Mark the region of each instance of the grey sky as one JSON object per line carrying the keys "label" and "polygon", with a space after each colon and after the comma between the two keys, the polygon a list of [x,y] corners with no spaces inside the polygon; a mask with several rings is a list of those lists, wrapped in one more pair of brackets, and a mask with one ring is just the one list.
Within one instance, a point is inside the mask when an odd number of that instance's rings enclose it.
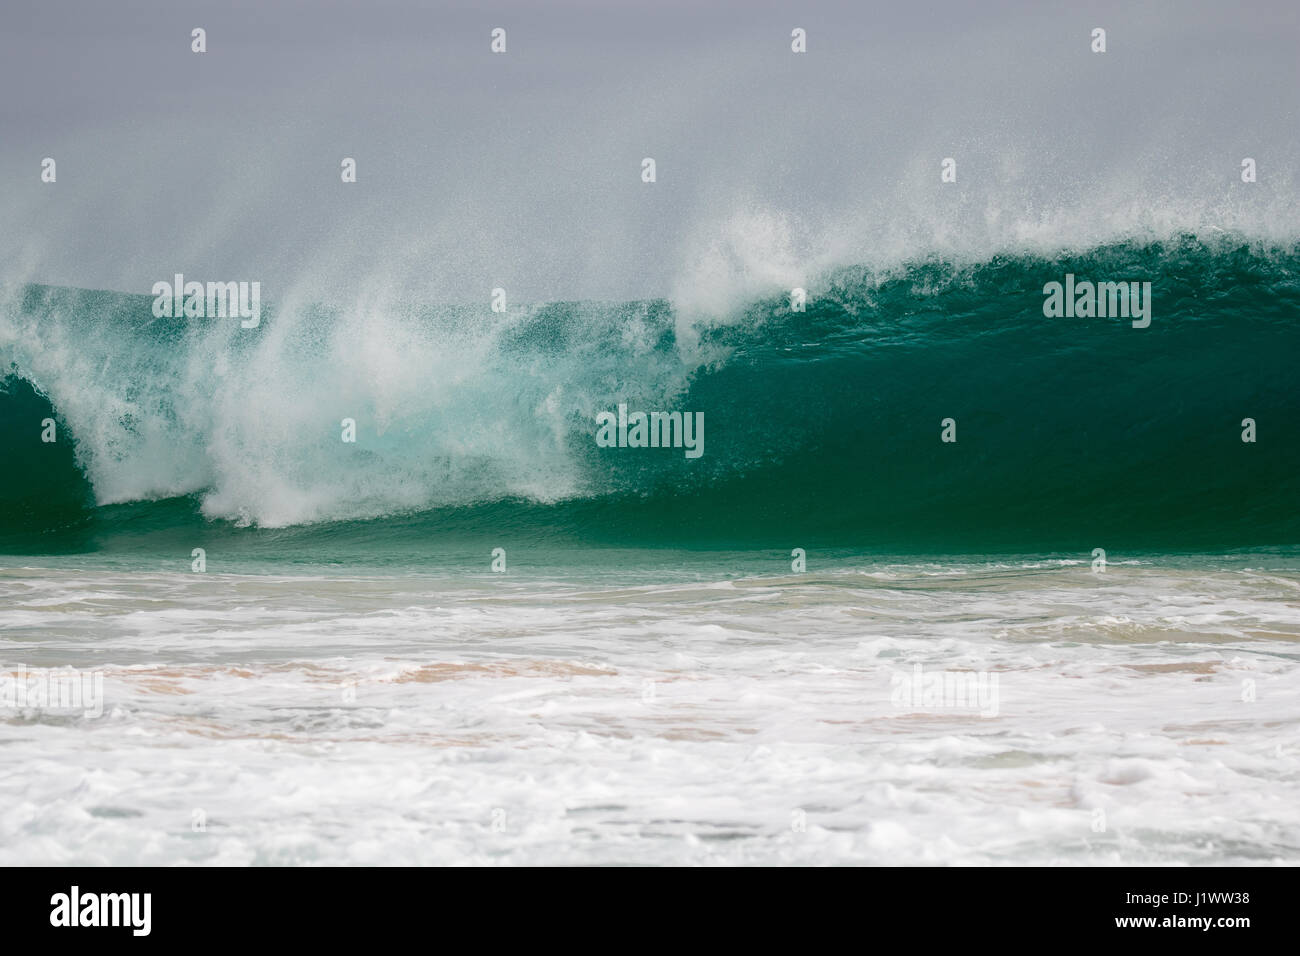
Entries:
{"label": "grey sky", "polygon": [[[194,278],[261,279],[268,299],[389,293],[465,302],[503,285],[515,300],[662,295],[737,281],[784,281],[817,265],[864,260],[892,249],[994,245],[1020,237],[1064,241],[1144,219],[1235,223],[1287,232],[1296,226],[1300,16],[1292,3],[867,3],[521,2],[482,5],[405,2],[9,2],[0,19],[0,278],[139,291],[179,270]],[[1232,192],[1241,157],[1257,158],[1261,181],[1249,196]],[[957,189],[941,191],[937,164],[947,155],[958,159]],[[358,159],[359,183],[339,182],[342,157]],[[489,31],[507,29],[509,53],[489,53]],[[1108,53],[1088,51],[1093,26],[1108,29]],[[809,53],[790,53],[790,30],[807,29]],[[208,53],[190,53],[190,29],[207,29]],[[40,183],[40,160],[58,161],[58,183]],[[639,181],[644,156],[657,159],[658,183]]]}

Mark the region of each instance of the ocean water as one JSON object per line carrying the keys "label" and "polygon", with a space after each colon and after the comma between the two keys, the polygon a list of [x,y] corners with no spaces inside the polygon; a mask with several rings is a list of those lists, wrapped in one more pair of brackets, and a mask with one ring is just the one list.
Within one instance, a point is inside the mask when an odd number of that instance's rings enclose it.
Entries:
{"label": "ocean water", "polygon": [[[362,314],[325,303],[270,307],[255,331],[233,322],[154,319],[148,297],[27,284],[6,287],[0,306],[0,664],[7,675],[74,674],[103,688],[91,708],[7,703],[0,710],[0,864],[591,863],[1293,864],[1300,856],[1300,406],[1296,398],[1300,248],[1239,235],[1177,234],[1073,249],[830,268],[808,282],[808,311],[795,314],[781,289],[750,296],[703,322],[680,301],[574,302],[511,308],[403,304]],[[1153,320],[1044,319],[1042,287],[1065,276],[1152,281]],[[597,447],[596,416],[617,409],[703,412],[705,452]],[[942,419],[955,420],[957,442],[940,441]],[[341,441],[343,419],[356,422],[356,443]]]}

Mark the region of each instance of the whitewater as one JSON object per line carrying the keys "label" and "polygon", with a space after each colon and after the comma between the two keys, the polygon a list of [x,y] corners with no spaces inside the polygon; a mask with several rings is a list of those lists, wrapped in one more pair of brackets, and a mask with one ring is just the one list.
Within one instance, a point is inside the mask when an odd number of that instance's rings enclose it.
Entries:
{"label": "whitewater", "polygon": [[[1300,839],[1295,699],[1300,691],[1300,560],[1294,552],[1209,559],[1133,558],[1096,573],[1081,559],[893,560],[846,554],[813,557],[807,574],[792,575],[782,555],[598,553],[565,568],[496,573],[443,574],[317,572],[197,575],[108,568],[84,558],[5,563],[0,573],[5,660],[36,668],[73,663],[104,672],[106,716],[96,720],[31,712],[4,720],[0,765],[0,862],[7,864],[719,864],[724,863],[1293,864]],[[999,711],[900,709],[891,699],[894,679],[920,665],[930,670],[996,673]]]}

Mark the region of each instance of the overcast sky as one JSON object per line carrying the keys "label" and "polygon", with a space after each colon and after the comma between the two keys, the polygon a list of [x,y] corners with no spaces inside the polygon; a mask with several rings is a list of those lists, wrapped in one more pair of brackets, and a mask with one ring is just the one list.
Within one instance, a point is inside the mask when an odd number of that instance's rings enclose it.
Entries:
{"label": "overcast sky", "polygon": [[[1078,231],[1092,218],[1121,225],[1147,206],[1177,215],[1238,214],[1235,171],[1245,155],[1258,159],[1261,181],[1249,197],[1256,219],[1287,230],[1295,226],[1294,169],[1300,161],[1300,16],[1294,3],[985,3],[551,2],[471,3],[118,0],[6,0],[0,15],[0,278],[142,292],[178,270],[195,279],[262,280],[265,298],[327,296],[378,288],[457,301],[484,299],[495,285],[521,300],[666,296],[727,269],[781,279],[816,262],[869,257],[890,241],[998,241],[1029,234],[1064,207]],[[957,188],[942,191],[938,163],[948,155],[958,159]],[[340,160],[357,159],[359,183],[340,183]],[[507,29],[508,53],[488,51],[493,27]],[[1090,52],[1090,30],[1107,28],[1108,53]],[[790,30],[807,29],[808,53],[791,53]],[[40,183],[40,162],[56,159],[58,183]],[[190,52],[193,27],[206,28],[208,52]],[[641,183],[641,159],[657,162],[658,183]]]}

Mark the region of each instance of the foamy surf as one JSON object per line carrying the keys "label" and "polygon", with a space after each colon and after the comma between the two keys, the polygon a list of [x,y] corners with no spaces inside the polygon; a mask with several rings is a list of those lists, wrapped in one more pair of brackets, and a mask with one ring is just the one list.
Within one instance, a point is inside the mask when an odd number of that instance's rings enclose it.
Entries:
{"label": "foamy surf", "polygon": [[[108,571],[70,559],[46,570],[7,567],[0,575],[3,657],[32,671],[69,665],[102,674],[104,717],[95,720],[33,707],[8,715],[0,763],[0,863],[88,864],[681,863],[1236,864],[1290,862],[1300,848],[1295,705],[1300,686],[1300,570],[1292,554],[1259,553],[1219,559],[1139,560],[1101,572],[1065,562],[935,559],[918,569],[860,557],[814,573],[718,576],[707,568],[766,555],[683,555],[669,582],[653,564],[512,577],[409,574],[206,575]],[[984,696],[946,697],[942,680],[981,676]]]}

